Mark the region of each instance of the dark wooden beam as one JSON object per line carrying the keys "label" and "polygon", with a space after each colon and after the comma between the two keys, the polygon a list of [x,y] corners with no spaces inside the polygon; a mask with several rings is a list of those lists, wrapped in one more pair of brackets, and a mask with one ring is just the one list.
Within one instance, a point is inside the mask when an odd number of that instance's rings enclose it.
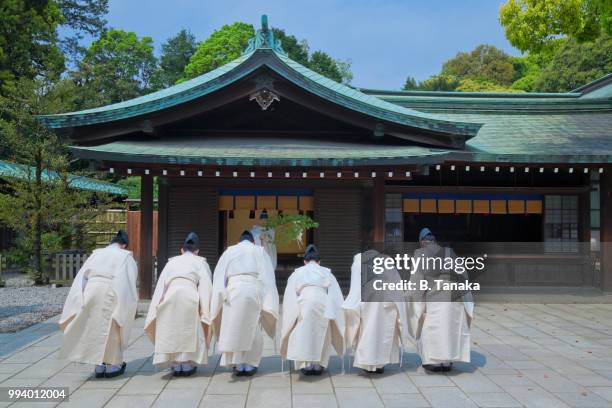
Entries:
{"label": "dark wooden beam", "polygon": [[158,235],[157,258],[158,265],[157,272],[158,276],[160,274],[168,259],[168,211],[169,189],[167,177],[158,177]]}
{"label": "dark wooden beam", "polygon": [[601,221],[600,225],[601,231],[601,283],[603,291],[612,291],[612,171],[609,169],[600,176],[600,211]]}
{"label": "dark wooden beam", "polygon": [[153,179],[151,175],[141,175],[141,196],[140,235],[140,243],[141,247],[140,251],[139,268],[139,295],[140,299],[150,299],[152,294],[153,257],[152,250],[153,218]]}
{"label": "dark wooden beam", "polygon": [[374,179],[373,188],[373,196],[372,194],[373,204],[372,208],[373,212],[373,237],[374,243],[384,243],[384,225],[385,219],[384,215],[385,207],[385,184],[384,179],[380,178]]}

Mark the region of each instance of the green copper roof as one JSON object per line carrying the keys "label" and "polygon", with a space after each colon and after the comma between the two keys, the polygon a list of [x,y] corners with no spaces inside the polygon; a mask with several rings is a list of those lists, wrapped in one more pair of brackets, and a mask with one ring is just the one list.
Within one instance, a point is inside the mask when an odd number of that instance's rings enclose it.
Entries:
{"label": "green copper roof", "polygon": [[186,82],[134,99],[97,108],[61,114],[40,116],[41,121],[49,128],[61,128],[81,126],[109,122],[141,116],[182,104],[211,93],[233,83],[263,66],[268,67],[281,76],[306,90],[341,106],[370,116],[382,121],[452,135],[460,135],[466,138],[473,137],[481,126],[477,123],[455,122],[445,120],[433,115],[406,108],[363,93],[358,90],[329,79],[301,65],[287,57],[278,41],[274,39],[272,30],[267,29],[267,21],[251,41],[244,54],[235,60],[215,70]]}
{"label": "green copper roof", "polygon": [[[126,195],[127,191],[123,188],[115,184],[81,176],[70,175],[68,178],[69,185],[74,188],[84,190],[107,193],[117,195]],[[18,164],[0,160],[0,177],[10,178],[25,179],[33,177],[34,171],[33,167]],[[58,178],[57,173],[46,171],[43,174],[43,180],[48,181],[53,180]]]}
{"label": "green copper roof", "polygon": [[358,143],[323,140],[313,140],[295,139],[290,137],[276,138],[261,137],[257,138],[220,136],[203,138],[195,137],[181,137],[151,140],[134,140],[118,141],[96,146],[76,146],[71,148],[76,156],[88,159],[99,160],[182,165],[257,165],[312,166],[347,166],[381,164],[411,164],[439,162],[447,152],[446,150],[407,145],[386,146],[372,143]]}

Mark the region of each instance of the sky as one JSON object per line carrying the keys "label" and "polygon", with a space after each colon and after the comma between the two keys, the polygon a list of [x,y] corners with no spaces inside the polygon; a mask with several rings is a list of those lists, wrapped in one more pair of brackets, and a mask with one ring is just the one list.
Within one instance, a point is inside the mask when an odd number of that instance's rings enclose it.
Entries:
{"label": "sky", "polygon": [[481,43],[491,44],[513,55],[521,55],[507,41],[498,19],[498,11],[502,0],[326,0],[266,0],[262,1],[236,0],[110,0],[110,11],[107,19],[110,27],[136,32],[140,36],[152,36],[159,53],[160,44],[183,28],[190,30],[200,41],[225,24],[243,21],[259,27],[261,14],[268,14],[269,26],[280,28],[300,39],[306,39],[312,51],[320,49],[337,59],[351,60],[353,76],[352,86],[381,89],[400,89],[409,75],[421,80],[438,73],[444,62],[461,51],[469,51]]}

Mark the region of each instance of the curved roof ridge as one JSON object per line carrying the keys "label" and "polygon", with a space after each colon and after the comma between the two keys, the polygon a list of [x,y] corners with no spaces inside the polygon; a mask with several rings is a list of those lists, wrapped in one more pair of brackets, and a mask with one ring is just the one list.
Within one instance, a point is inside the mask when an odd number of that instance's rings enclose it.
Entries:
{"label": "curved roof ridge", "polygon": [[[213,70],[188,80],[157,91],[131,99],[103,106],[76,111],[63,113],[43,115],[38,116],[45,122],[49,119],[78,115],[94,114],[104,112],[111,112],[158,101],[167,97],[177,95],[191,91],[230,71],[244,62],[254,53],[246,53],[226,64]],[[194,98],[201,96],[197,95]]]}

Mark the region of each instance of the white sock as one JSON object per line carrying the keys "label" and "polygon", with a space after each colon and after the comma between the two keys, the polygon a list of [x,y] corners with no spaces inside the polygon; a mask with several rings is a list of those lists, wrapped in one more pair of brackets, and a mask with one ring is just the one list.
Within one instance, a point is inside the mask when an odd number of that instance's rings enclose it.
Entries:
{"label": "white sock", "polygon": [[193,365],[190,363],[181,363],[181,367],[182,371],[191,371],[193,369]]}
{"label": "white sock", "polygon": [[255,367],[248,364],[243,364],[243,371],[245,371],[249,372],[254,370],[255,368]]}
{"label": "white sock", "polygon": [[174,363],[172,366],[172,370],[176,372],[181,371],[181,363]]}
{"label": "white sock", "polygon": [[95,365],[95,373],[100,374],[105,372],[106,370],[106,366],[105,364]]}

